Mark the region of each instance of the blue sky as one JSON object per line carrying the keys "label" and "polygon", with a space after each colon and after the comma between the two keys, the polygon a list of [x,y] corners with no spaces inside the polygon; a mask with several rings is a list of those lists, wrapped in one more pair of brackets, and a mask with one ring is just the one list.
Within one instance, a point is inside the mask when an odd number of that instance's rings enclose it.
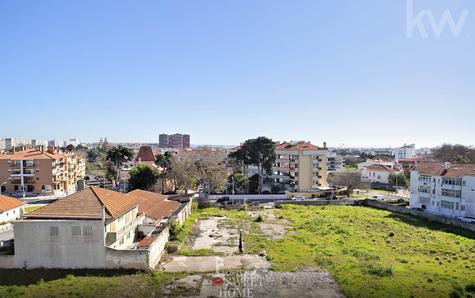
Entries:
{"label": "blue sky", "polygon": [[317,144],[326,141],[331,146],[345,145],[396,146],[405,143],[416,143],[418,147],[436,145],[444,142],[475,144],[475,92],[475,3],[470,0],[414,0],[414,15],[427,8],[438,21],[444,10],[450,11],[456,21],[465,9],[469,12],[457,38],[447,26],[438,39],[434,34],[428,17],[422,20],[429,38],[423,38],[416,27],[413,38],[407,38],[406,26],[408,18],[405,0],[368,1],[318,0],[279,1],[275,0],[117,1],[28,1],[4,0],[0,3],[0,100],[3,104],[0,119],[0,135],[45,139],[77,137],[84,141],[93,141],[102,136],[114,141],[158,142],[158,133],[188,132],[194,144],[237,144],[247,138],[263,135],[279,140],[307,139]]}

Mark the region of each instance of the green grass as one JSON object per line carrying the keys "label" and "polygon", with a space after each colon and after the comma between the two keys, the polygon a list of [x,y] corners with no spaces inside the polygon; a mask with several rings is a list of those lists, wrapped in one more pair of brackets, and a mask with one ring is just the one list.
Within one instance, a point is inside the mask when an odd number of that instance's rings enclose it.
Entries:
{"label": "green grass", "polygon": [[[99,297],[138,297],[158,297],[163,296],[162,287],[172,282],[172,280],[187,275],[182,273],[171,273],[156,272],[152,273],[139,273],[130,275],[112,276],[107,277],[101,276],[85,276],[79,277],[72,275],[68,275],[62,278],[46,282],[41,280],[34,284],[26,286],[4,286],[0,285],[0,297]],[[180,296],[187,293],[191,289],[183,289],[179,288],[174,290],[169,296]]]}
{"label": "green grass", "polygon": [[193,250],[189,249],[180,249],[176,254],[180,255],[191,256],[214,256],[218,255],[219,256],[224,256],[224,253],[220,252],[216,252],[210,249],[197,249]]}
{"label": "green grass", "polygon": [[25,213],[28,213],[38,209],[44,206],[27,206],[25,207],[24,208]]}
{"label": "green grass", "polygon": [[306,206],[284,205],[283,209],[275,211],[276,215],[291,220],[294,227],[284,240],[271,242],[261,236],[255,226],[245,238],[246,248],[255,253],[266,248],[268,258],[271,262],[273,271],[297,271],[309,266],[319,266],[331,272],[348,297],[435,297],[446,297],[450,295],[467,294],[464,288],[475,282],[475,240],[449,232],[450,229],[415,218],[370,208],[347,206]]}

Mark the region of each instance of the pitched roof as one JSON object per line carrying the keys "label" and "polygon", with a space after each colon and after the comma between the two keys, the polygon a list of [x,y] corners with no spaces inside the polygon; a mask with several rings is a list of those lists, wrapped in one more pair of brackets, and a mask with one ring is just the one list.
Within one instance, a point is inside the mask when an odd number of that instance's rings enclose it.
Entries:
{"label": "pitched roof", "polygon": [[4,212],[21,206],[24,204],[22,202],[13,198],[1,195],[0,196],[0,212]]}
{"label": "pitched roof", "polygon": [[0,155],[0,159],[15,160],[28,160],[49,159],[58,159],[67,158],[67,156],[62,154],[55,153],[51,153],[46,151],[43,152],[39,150],[35,149],[28,149],[26,150],[20,151],[10,154],[6,154]]}
{"label": "pitched roof", "polygon": [[394,169],[382,164],[374,164],[367,167],[368,172],[369,171],[378,172],[395,172],[395,170]]}
{"label": "pitched roof", "polygon": [[299,141],[295,142],[290,142],[276,143],[275,145],[275,149],[278,150],[319,150],[323,148],[321,148],[310,143],[311,142],[302,141]]}
{"label": "pitched roof", "polygon": [[136,162],[155,162],[155,156],[153,151],[151,147],[149,146],[141,146],[134,160]]}
{"label": "pitched roof", "polygon": [[92,186],[93,187],[88,188],[66,197],[58,200],[46,206],[29,213],[24,216],[27,218],[52,218],[59,219],[64,218],[73,219],[102,219],[102,206],[104,206],[106,211],[105,218],[114,218],[121,215],[131,209],[137,206],[138,202],[135,197],[113,191]]}
{"label": "pitched roof", "polygon": [[128,193],[128,195],[136,197],[139,201],[138,205],[139,207],[139,212],[143,212],[148,217],[152,218],[156,220],[160,220],[171,216],[181,205],[181,204],[175,201],[169,201],[166,196],[156,193],[140,190],[137,189]]}
{"label": "pitched roof", "polygon": [[421,174],[436,176],[452,177],[469,176],[475,176],[475,164],[453,164],[447,163],[448,167],[446,169],[446,164],[441,162],[422,162],[417,165],[415,170]]}

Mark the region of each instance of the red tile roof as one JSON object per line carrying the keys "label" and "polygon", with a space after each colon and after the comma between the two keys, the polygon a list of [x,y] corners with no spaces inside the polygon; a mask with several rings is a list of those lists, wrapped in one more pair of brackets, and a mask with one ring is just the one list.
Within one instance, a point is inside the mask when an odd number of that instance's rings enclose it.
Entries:
{"label": "red tile roof", "polygon": [[139,200],[139,212],[143,212],[146,216],[154,219],[159,220],[170,217],[181,205],[181,204],[175,201],[169,201],[166,196],[156,193],[140,190],[135,190],[127,194],[135,197]]}
{"label": "red tile roof", "polygon": [[150,246],[157,238],[157,236],[153,235],[149,236],[147,236],[137,243],[137,248],[146,248],[150,247]]}
{"label": "red tile roof", "polygon": [[29,213],[24,216],[27,218],[52,218],[97,219],[102,219],[102,206],[104,206],[107,218],[114,218],[119,216],[137,206],[138,202],[137,198],[106,189],[95,187],[94,186],[58,200],[46,206]]}
{"label": "red tile roof", "polygon": [[22,202],[13,198],[1,195],[0,196],[0,212],[4,212],[21,206],[24,204]]}
{"label": "red tile roof", "polygon": [[422,162],[417,165],[415,170],[421,174],[436,176],[454,177],[467,176],[475,176],[475,164],[448,164],[447,170],[445,167],[445,163],[439,162]]}
{"label": "red tile roof", "polygon": [[19,151],[15,153],[10,154],[6,154],[0,155],[0,159],[15,160],[28,160],[49,159],[60,159],[67,158],[68,156],[61,154],[56,153],[52,153],[45,151],[43,152],[39,150],[35,149],[26,149],[28,150]]}
{"label": "red tile roof", "polygon": [[302,141],[299,141],[295,142],[290,142],[276,143],[275,148],[277,150],[319,150],[323,148],[321,148],[310,143],[311,142]]}
{"label": "red tile roof", "polygon": [[385,165],[381,164],[374,164],[372,165],[367,167],[368,172],[369,171],[376,172],[391,172],[389,173],[395,172],[395,170]]}
{"label": "red tile roof", "polygon": [[141,146],[134,160],[136,162],[155,162],[155,156],[153,151],[151,147],[149,146]]}

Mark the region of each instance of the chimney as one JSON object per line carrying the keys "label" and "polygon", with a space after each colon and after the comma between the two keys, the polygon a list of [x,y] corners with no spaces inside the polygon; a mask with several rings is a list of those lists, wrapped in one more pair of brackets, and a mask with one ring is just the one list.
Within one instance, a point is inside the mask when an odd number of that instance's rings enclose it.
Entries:
{"label": "chimney", "polygon": [[326,149],[327,147],[327,143],[325,142],[323,142],[323,148]]}
{"label": "chimney", "polygon": [[444,169],[449,169],[451,164],[450,162],[445,162],[444,165]]}
{"label": "chimney", "polygon": [[48,146],[47,151],[49,153],[54,153],[54,146]]}

